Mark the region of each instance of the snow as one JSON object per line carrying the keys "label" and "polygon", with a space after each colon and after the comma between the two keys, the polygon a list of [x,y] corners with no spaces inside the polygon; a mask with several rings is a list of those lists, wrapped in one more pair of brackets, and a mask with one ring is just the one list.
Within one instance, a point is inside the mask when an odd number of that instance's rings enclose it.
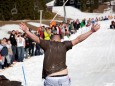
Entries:
{"label": "snow", "polygon": [[[115,31],[113,30],[108,29],[111,22],[112,21],[102,21],[104,22],[99,22],[101,25],[101,29],[97,32],[93,34],[87,39],[81,43],[75,46],[74,46],[72,50],[68,51],[67,56],[67,63],[69,71],[69,76],[70,76],[72,81],[71,86],[115,86],[115,64],[115,52],[114,54],[115,48],[114,46],[115,42]],[[43,58],[45,56],[35,56],[37,57],[33,57],[24,61],[24,63],[18,63],[12,67],[7,69],[0,73],[0,75],[5,75],[8,79],[13,80],[21,81],[24,86],[24,81],[22,69],[22,65],[24,66],[25,70],[26,77],[27,81],[27,86],[43,86],[42,74],[42,70]],[[69,38],[65,37],[65,40],[71,40],[75,38],[79,35],[84,33],[91,29],[89,28],[86,29],[85,27],[79,30],[78,33],[74,34]],[[9,26],[10,25],[7,25],[7,29]],[[14,26],[15,28],[15,25]]]}
{"label": "snow", "polygon": [[[72,51],[68,55],[69,62],[68,63],[70,66],[70,76],[72,76],[72,80],[73,82],[72,86],[108,86],[114,86],[115,84],[115,73],[114,75],[115,69],[114,71],[115,66],[115,62],[114,60],[115,54],[113,53],[114,49],[114,45],[115,41],[114,39],[115,35],[114,36],[115,32],[112,30],[106,29],[102,29],[97,32],[89,37],[88,39],[74,47]],[[76,73],[76,75],[71,74],[73,73]],[[113,83],[113,85],[109,85],[112,83]],[[69,63],[70,62],[72,63]]]}
{"label": "snow", "polygon": [[8,24],[10,25],[5,25],[1,27],[0,28],[0,36],[1,34],[0,39],[2,39],[4,37],[9,38],[9,36],[8,31],[17,30],[21,32],[23,31],[21,30],[20,29],[19,25],[13,24]]}
{"label": "snow", "polygon": [[[30,22],[28,22],[28,24],[38,27],[40,27],[40,23]],[[41,26],[50,27],[48,25],[42,24],[41,25]]]}
{"label": "snow", "polygon": [[46,6],[54,6],[54,0],[46,4]]}
{"label": "snow", "polygon": [[[24,32],[20,29],[19,25],[15,24],[6,24],[8,25],[1,26],[0,29],[0,36],[1,34],[0,39],[5,38],[3,37],[9,38],[10,34],[8,34],[8,31],[17,30],[20,32]],[[38,27],[40,27],[40,23],[30,22],[28,22],[28,24]],[[48,27],[48,25],[42,24],[42,26]]]}
{"label": "snow", "polygon": [[[113,12],[112,14],[112,9],[111,9],[107,11],[104,12],[106,13],[88,13],[82,12],[78,9],[74,7],[70,6],[66,6],[65,9],[66,7],[66,15],[67,13],[66,17],[69,18],[76,20],[74,19],[80,19],[81,20],[85,18],[86,19],[100,17],[104,16],[103,17],[105,16],[114,15],[115,15]],[[64,17],[64,11],[63,6],[54,6],[54,2],[55,0],[52,1],[46,4],[48,6],[52,6],[53,7],[52,12],[57,13],[59,15]],[[115,0],[111,1],[112,6],[114,3],[115,5]]]}
{"label": "snow", "polygon": [[[88,38],[84,41],[77,45],[73,47],[73,49],[67,52],[67,63],[69,71],[69,75],[72,81],[71,84],[71,86],[115,86],[115,52],[114,54],[115,48],[115,30],[108,29],[110,24],[112,20],[108,20],[110,21],[97,22],[100,24],[101,24],[101,29],[97,32],[93,34]],[[43,86],[42,74],[42,69],[44,56],[43,55],[41,56],[31,57],[31,58],[26,60],[22,63],[17,63],[12,67],[0,72],[0,75],[5,75],[8,79],[13,80],[21,81],[23,86],[25,84],[23,76],[22,67],[23,66],[24,66],[27,82],[27,86]],[[71,8],[74,10],[70,11],[71,7],[67,7],[67,9],[69,12],[67,14],[68,17],[71,13],[71,16],[70,17],[75,19],[76,18],[82,18],[82,19],[86,17],[94,17],[100,15],[93,14],[83,13],[78,10],[79,13],[75,12],[74,8]],[[79,35],[84,33],[91,29],[90,28],[83,27],[85,28],[81,28],[76,34],[71,35],[71,37],[69,38],[65,37],[65,40],[71,40],[75,38]],[[7,33],[7,30],[11,30],[11,28],[16,29],[19,27],[17,25],[13,25],[9,26],[10,25],[6,25],[1,27],[0,28],[1,30],[2,28],[2,32],[0,31],[1,36],[4,36],[5,30]],[[35,26],[37,25],[34,22]],[[103,14],[101,15],[106,15],[104,14]],[[60,13],[61,15],[61,10]],[[72,13],[73,12],[75,13]]]}
{"label": "snow", "polygon": [[[115,14],[111,13],[110,14],[110,10],[108,13],[108,11],[104,13],[86,13],[82,12],[78,9],[75,8],[71,6],[66,6],[66,15],[67,13],[66,17],[69,18],[76,20],[74,19],[80,19],[81,20],[85,18],[86,19],[93,18],[100,17],[104,16],[102,17],[110,15],[115,15]],[[52,10],[52,12],[57,13],[59,14],[57,15],[64,16],[64,14],[63,7],[61,6],[56,7],[54,6]]]}

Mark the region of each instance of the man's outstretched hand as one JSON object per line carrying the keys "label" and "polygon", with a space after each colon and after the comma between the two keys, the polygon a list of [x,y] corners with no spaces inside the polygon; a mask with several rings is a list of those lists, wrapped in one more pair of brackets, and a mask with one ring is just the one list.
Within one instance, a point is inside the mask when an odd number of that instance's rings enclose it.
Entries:
{"label": "man's outstretched hand", "polygon": [[98,31],[100,29],[100,25],[98,24],[92,26],[91,31],[94,32]]}
{"label": "man's outstretched hand", "polygon": [[26,25],[25,23],[21,23],[19,26],[21,27],[19,28],[25,32],[29,30],[29,29]]}

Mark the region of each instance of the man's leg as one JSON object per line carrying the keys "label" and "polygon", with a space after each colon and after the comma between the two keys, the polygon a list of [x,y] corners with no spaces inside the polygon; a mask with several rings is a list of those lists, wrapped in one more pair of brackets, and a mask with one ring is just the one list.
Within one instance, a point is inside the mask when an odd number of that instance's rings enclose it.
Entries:
{"label": "man's leg", "polygon": [[15,57],[16,53],[16,46],[12,46],[13,55],[12,59],[13,61],[17,59]]}
{"label": "man's leg", "polygon": [[17,47],[18,55],[18,60],[20,63],[21,59],[21,48],[19,47]]}
{"label": "man's leg", "polygon": [[[52,81],[51,82],[48,78],[44,80],[44,86],[54,86],[53,82]],[[55,86],[57,86],[56,84]]]}
{"label": "man's leg", "polygon": [[23,47],[21,47],[21,52],[20,54],[21,60],[22,63],[24,58],[24,53],[25,51]]}
{"label": "man's leg", "polygon": [[31,57],[32,52],[31,45],[29,47],[29,54]]}
{"label": "man's leg", "polygon": [[4,68],[5,56],[2,56],[2,60],[1,65],[2,65],[2,69],[4,69]]}
{"label": "man's leg", "polygon": [[26,60],[28,57],[29,48],[25,48],[25,55],[27,56],[24,56]]}
{"label": "man's leg", "polygon": [[71,81],[69,77],[64,78],[66,79],[60,79],[59,82],[59,86],[70,86],[71,85]]}
{"label": "man's leg", "polygon": [[5,56],[4,67],[7,67],[7,60],[5,55],[4,58]]}
{"label": "man's leg", "polygon": [[7,67],[9,67],[11,63],[11,61],[9,55],[6,56],[7,63]]}
{"label": "man's leg", "polygon": [[9,55],[10,61],[12,65],[13,63],[13,55]]}
{"label": "man's leg", "polygon": [[30,46],[32,47],[32,55],[30,56],[34,56],[34,45]]}

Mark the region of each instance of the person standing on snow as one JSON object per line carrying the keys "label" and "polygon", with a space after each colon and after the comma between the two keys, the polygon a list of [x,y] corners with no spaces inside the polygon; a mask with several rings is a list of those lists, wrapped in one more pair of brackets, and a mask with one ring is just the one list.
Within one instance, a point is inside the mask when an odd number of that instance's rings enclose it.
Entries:
{"label": "person standing on snow", "polygon": [[25,46],[25,39],[20,35],[22,34],[18,34],[17,38],[16,36],[17,45],[18,57],[18,62],[23,62],[24,58]]}
{"label": "person standing on snow", "polygon": [[66,52],[71,49],[72,49],[73,46],[83,41],[87,38],[92,34],[98,30],[100,29],[100,25],[96,24],[97,25],[92,26],[92,29],[86,33],[79,36],[75,39],[71,41],[67,41],[61,42],[61,40],[60,35],[55,34],[55,35],[52,36],[51,40],[48,40],[48,41],[40,39],[35,35],[30,32],[29,31],[27,26],[23,23],[21,23],[20,26],[21,29],[31,38],[41,46],[41,47],[44,51],[44,57],[45,55],[43,66],[42,78],[44,78],[45,79],[44,84],[44,86],[70,86],[70,78],[68,76],[68,71],[66,63]]}

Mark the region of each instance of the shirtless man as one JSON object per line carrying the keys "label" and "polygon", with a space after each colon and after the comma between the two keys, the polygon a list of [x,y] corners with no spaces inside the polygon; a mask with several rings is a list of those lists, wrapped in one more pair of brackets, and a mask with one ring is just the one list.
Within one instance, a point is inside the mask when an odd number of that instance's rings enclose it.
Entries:
{"label": "shirtless man", "polygon": [[71,50],[73,46],[83,41],[87,38],[92,34],[98,30],[100,29],[100,25],[96,24],[97,25],[92,26],[91,30],[86,33],[79,36],[75,39],[71,41],[67,41],[61,42],[61,39],[59,35],[54,35],[50,41],[47,41],[39,39],[38,37],[30,32],[29,31],[28,27],[23,23],[21,23],[20,26],[23,31],[27,34],[28,34],[29,37],[39,44],[44,51],[44,59],[42,77],[42,78],[46,79],[44,81],[44,86],[70,86],[70,80],[68,76],[68,70],[66,64],[66,53],[70,48]]}

